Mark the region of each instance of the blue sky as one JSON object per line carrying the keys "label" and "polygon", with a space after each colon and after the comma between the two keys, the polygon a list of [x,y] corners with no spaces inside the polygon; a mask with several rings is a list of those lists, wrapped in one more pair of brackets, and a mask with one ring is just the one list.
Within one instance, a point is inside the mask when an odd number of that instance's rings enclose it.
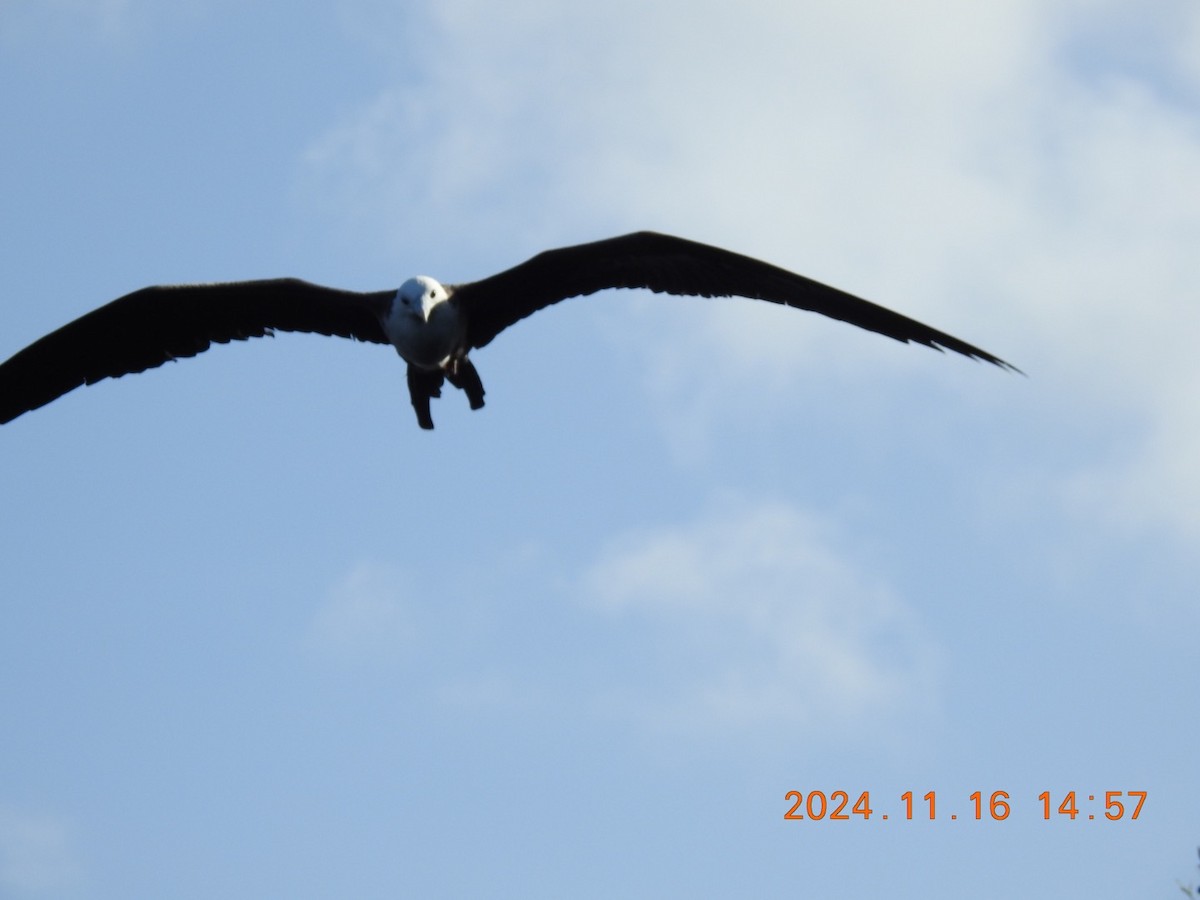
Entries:
{"label": "blue sky", "polygon": [[[1197,716],[1200,328],[1200,9],[1192,2],[704,3],[259,2],[222,0],[11,0],[0,7],[0,248],[0,357],[105,301],[148,284],[284,276],[376,291],[423,272],[454,283],[487,275],[545,248],[649,227],[723,245],[870,297],[1012,360],[1027,378],[764,304],[613,293],[563,304],[515,327],[476,355],[489,406],[473,414],[457,391],[436,402],[433,434],[415,428],[399,359],[388,348],[296,335],[214,349],[195,360],[77,391],[0,429],[0,895],[13,898],[509,896],[1170,896],[1194,878],[1200,823]],[[783,821],[789,790],[872,794],[870,821]],[[1147,790],[1141,818],[1108,823],[1086,794]],[[1037,794],[1077,791],[1083,816],[1044,822]],[[974,822],[969,794],[1010,793],[1008,820]],[[903,821],[900,795],[937,791],[938,821]]]}

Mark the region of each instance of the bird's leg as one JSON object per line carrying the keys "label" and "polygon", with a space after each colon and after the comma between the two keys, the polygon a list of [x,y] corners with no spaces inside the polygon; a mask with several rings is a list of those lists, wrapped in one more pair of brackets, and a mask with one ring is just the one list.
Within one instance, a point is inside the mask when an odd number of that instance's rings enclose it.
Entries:
{"label": "bird's leg", "polygon": [[446,377],[453,385],[466,393],[471,409],[476,410],[484,406],[484,396],[485,392],[478,374],[472,362],[464,356],[452,360],[444,370]]}
{"label": "bird's leg", "polygon": [[431,398],[439,397],[445,374],[439,369],[428,370],[419,368],[409,363],[407,371],[407,381],[411,399],[420,427],[426,430],[432,430],[434,426],[431,416],[430,405]]}

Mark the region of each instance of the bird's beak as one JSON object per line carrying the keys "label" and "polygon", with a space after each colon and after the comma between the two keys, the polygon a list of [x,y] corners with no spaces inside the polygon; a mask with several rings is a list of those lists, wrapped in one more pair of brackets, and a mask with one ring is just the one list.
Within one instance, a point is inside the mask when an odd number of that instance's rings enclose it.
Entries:
{"label": "bird's beak", "polygon": [[421,317],[425,323],[428,323],[432,312],[436,306],[438,301],[431,297],[422,297],[420,312]]}

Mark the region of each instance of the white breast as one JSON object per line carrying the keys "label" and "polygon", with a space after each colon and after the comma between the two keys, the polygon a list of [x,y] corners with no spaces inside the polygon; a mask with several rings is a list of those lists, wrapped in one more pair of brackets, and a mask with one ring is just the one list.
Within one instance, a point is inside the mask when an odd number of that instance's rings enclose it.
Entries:
{"label": "white breast", "polygon": [[443,286],[429,276],[419,276],[405,282],[397,292],[382,326],[389,340],[404,359],[416,366],[429,369],[440,367],[457,351],[461,349],[464,332],[462,317]]}

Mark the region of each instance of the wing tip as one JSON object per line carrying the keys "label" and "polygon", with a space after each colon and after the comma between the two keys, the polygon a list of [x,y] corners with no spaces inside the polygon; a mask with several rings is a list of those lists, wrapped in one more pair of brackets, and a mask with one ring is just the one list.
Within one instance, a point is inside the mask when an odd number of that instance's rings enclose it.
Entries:
{"label": "wing tip", "polygon": [[985,362],[1004,370],[1028,377],[1026,373],[1018,367],[1001,358],[982,349],[945,334],[933,336],[921,337],[903,337],[899,339],[906,343],[913,342],[918,343],[943,353],[948,350],[969,358],[976,362]]}
{"label": "wing tip", "polygon": [[972,348],[969,352],[957,351],[963,353],[976,362],[985,362],[993,365],[1005,371],[1013,373],[1028,378],[1028,375],[1023,370],[1003,359],[994,355],[978,349]]}

